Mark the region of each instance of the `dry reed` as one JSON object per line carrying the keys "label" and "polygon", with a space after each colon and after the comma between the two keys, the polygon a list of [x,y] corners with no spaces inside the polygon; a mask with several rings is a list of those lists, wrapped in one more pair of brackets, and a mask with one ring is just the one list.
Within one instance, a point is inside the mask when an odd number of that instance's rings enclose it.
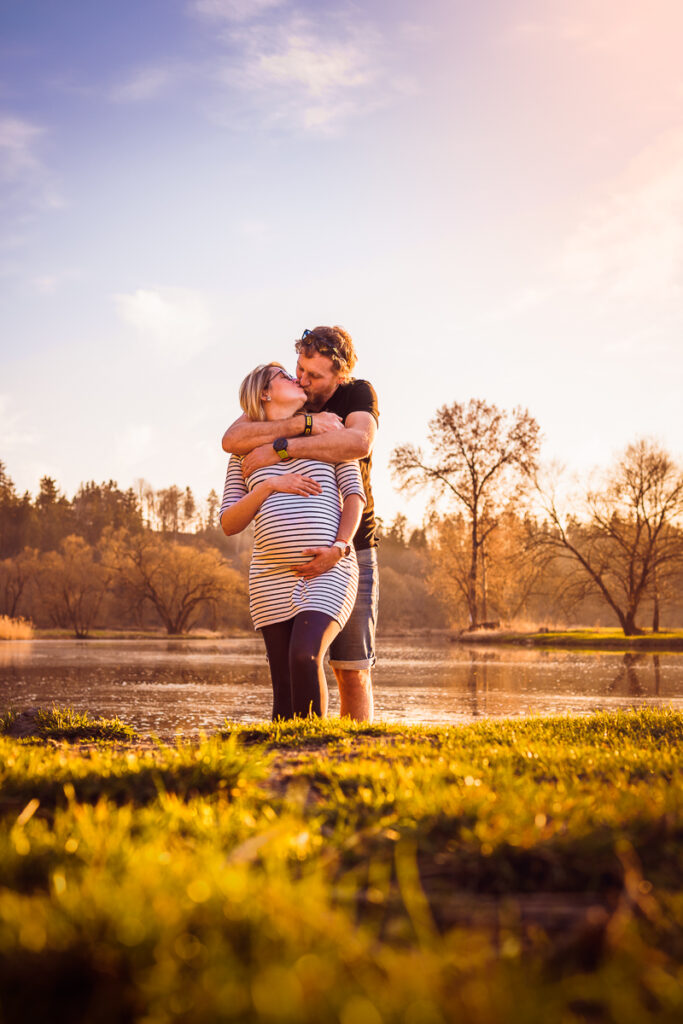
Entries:
{"label": "dry reed", "polygon": [[21,618],[14,618],[4,615],[0,615],[0,640],[32,639],[34,635],[34,628],[32,623],[28,620]]}

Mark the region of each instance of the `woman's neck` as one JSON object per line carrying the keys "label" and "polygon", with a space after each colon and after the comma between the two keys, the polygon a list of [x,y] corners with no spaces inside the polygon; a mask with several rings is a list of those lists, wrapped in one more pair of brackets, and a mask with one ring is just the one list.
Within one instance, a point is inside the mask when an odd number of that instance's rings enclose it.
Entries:
{"label": "woman's neck", "polygon": [[295,401],[287,403],[277,403],[272,401],[265,404],[265,414],[266,420],[271,421],[287,419],[293,416],[303,408],[303,401]]}

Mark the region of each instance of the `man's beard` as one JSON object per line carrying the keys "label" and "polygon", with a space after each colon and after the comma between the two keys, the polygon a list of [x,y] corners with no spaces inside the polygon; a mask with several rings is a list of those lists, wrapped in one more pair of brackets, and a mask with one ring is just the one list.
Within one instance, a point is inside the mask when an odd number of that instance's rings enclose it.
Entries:
{"label": "man's beard", "polygon": [[309,398],[307,394],[306,402],[304,406],[305,411],[313,413],[320,411],[325,403],[324,401],[317,400],[314,398]]}

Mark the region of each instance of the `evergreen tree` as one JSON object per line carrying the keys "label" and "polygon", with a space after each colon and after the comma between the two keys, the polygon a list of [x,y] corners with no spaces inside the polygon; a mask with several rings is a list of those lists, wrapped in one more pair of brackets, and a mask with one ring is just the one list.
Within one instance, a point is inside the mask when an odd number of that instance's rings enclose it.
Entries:
{"label": "evergreen tree", "polygon": [[19,553],[28,542],[33,512],[31,502],[30,495],[26,494],[19,498],[13,481],[8,474],[4,462],[0,461],[0,559],[14,556]]}

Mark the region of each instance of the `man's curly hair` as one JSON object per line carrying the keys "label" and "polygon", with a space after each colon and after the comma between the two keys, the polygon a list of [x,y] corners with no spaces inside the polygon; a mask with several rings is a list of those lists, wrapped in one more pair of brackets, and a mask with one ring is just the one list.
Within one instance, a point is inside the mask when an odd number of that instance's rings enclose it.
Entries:
{"label": "man's curly hair", "polygon": [[357,356],[350,336],[341,326],[317,326],[312,330],[304,332],[301,338],[295,341],[295,348],[297,353],[303,353],[307,358],[317,353],[329,357],[340,376],[349,377],[357,361]]}

